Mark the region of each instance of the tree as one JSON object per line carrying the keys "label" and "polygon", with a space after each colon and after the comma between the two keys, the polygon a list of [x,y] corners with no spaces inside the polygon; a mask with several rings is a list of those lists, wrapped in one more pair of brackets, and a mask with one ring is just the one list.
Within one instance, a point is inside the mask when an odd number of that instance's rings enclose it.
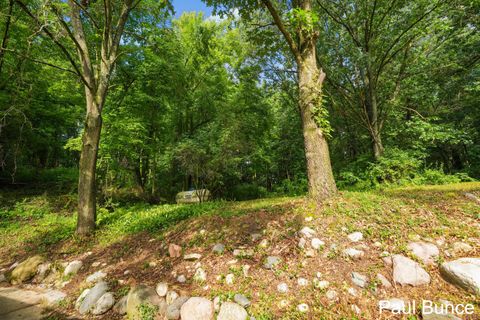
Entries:
{"label": "tree", "polygon": [[319,59],[329,72],[329,81],[330,93],[336,95],[337,101],[341,101],[342,112],[352,115],[355,123],[359,120],[370,136],[372,154],[375,159],[381,157],[385,149],[382,134],[385,122],[400,93],[402,83],[407,77],[407,73],[413,49],[417,42],[435,42],[435,37],[429,27],[435,20],[445,6],[442,1],[368,1],[362,0],[342,1],[341,5],[331,1],[317,0],[319,11],[323,13],[325,29],[321,36],[322,42],[329,46],[319,47]]}
{"label": "tree", "polygon": [[[47,9],[47,21],[43,21],[42,10],[34,4],[28,5],[20,0],[15,0],[19,5],[34,22],[44,35],[52,40],[58,47],[71,64],[70,72],[78,76],[84,86],[85,94],[86,110],[79,167],[78,200],[78,216],[76,232],[80,235],[88,235],[95,229],[96,219],[96,166],[102,123],[102,112],[106,99],[111,75],[119,55],[119,47],[125,27],[131,11],[139,4],[140,0],[135,1],[131,0],[113,1],[107,0],[96,2],[70,0],[66,3],[62,1],[58,1],[43,3]],[[50,27],[52,19],[56,19],[57,25]],[[77,58],[75,59],[71,49],[75,49]],[[58,37],[59,33],[64,37]]]}
{"label": "tree", "polygon": [[226,0],[228,1],[205,0],[209,5],[213,5],[217,11],[220,7],[220,12],[228,10],[240,9],[240,14],[247,19],[251,17],[251,12],[260,9],[266,10],[286,42],[290,52],[294,57],[297,67],[299,97],[298,104],[302,121],[309,190],[310,196],[316,200],[322,200],[336,193],[336,187],[331,166],[327,137],[330,133],[326,110],[322,105],[322,88],[326,74],[317,63],[316,47],[319,35],[318,24],[319,19],[312,7],[312,0],[290,1],[278,1],[262,0],[260,5],[255,1]]}

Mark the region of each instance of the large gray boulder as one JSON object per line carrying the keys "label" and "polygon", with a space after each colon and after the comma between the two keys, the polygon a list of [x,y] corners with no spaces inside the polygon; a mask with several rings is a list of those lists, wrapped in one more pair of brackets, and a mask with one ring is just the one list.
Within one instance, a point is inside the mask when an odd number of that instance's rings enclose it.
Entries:
{"label": "large gray boulder", "polygon": [[395,255],[392,257],[393,269],[393,280],[397,283],[404,285],[418,286],[423,285],[430,283],[431,278],[429,274],[416,262],[404,256],[400,255]]}
{"label": "large gray boulder", "polygon": [[180,319],[180,310],[183,304],[187,301],[188,301],[189,297],[183,296],[177,298],[169,305],[168,306],[166,310],[166,318],[169,320],[176,320]]}
{"label": "large gray boulder", "polygon": [[480,295],[480,258],[462,258],[452,261],[443,263],[440,267],[440,273],[443,278],[454,285],[476,295]]}
{"label": "large gray boulder", "polygon": [[77,300],[75,306],[78,312],[82,315],[89,313],[93,310],[98,300],[108,291],[108,287],[107,283],[102,281],[98,283],[93,287],[89,289],[84,290]]}
{"label": "large gray boulder", "polygon": [[93,316],[94,315],[100,315],[105,313],[113,307],[115,303],[114,295],[110,292],[108,292],[103,295],[100,298],[96,303],[92,311]]}
{"label": "large gray boulder", "polygon": [[209,300],[205,298],[197,297],[192,297],[182,305],[180,313],[182,320],[214,320],[214,308],[213,303]]}
{"label": "large gray boulder", "polygon": [[437,246],[431,243],[423,242],[412,242],[407,245],[408,249],[418,258],[425,264],[428,265],[434,265],[439,256],[439,250]]}
{"label": "large gray boulder", "polygon": [[224,302],[221,306],[220,311],[218,315],[217,320],[246,320],[248,316],[247,312],[243,307],[236,303],[230,302]]}

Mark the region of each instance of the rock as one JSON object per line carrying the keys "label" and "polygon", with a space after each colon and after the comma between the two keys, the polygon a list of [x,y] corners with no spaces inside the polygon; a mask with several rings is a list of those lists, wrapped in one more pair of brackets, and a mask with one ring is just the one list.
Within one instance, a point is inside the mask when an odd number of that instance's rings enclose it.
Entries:
{"label": "rock", "polygon": [[188,254],[184,256],[184,260],[192,261],[200,259],[202,256],[201,254],[195,253],[191,253],[193,254]]}
{"label": "rock", "polygon": [[225,250],[225,246],[222,244],[220,243],[218,243],[213,246],[212,251],[217,254],[222,254]]}
{"label": "rock", "polygon": [[281,258],[277,256],[268,256],[265,261],[264,265],[264,268],[268,269],[272,269],[277,266],[277,265],[281,263]]}
{"label": "rock", "polygon": [[107,275],[105,272],[102,271],[98,271],[90,275],[86,278],[86,282],[89,283],[95,283],[100,281],[104,279]]}
{"label": "rock", "polygon": [[158,296],[154,288],[143,285],[139,285],[132,288],[129,292],[127,298],[127,310],[126,315],[129,320],[140,320],[142,319],[140,310],[139,309],[141,305],[147,304],[158,308],[158,313],[165,314],[167,306],[165,299]]}
{"label": "rock", "polygon": [[188,301],[189,297],[183,296],[176,298],[170,305],[168,305],[166,312],[166,318],[170,320],[176,320],[180,319],[180,311],[183,304],[187,301]]}
{"label": "rock", "polygon": [[314,257],[315,255],[315,250],[310,248],[308,249],[306,249],[305,252],[305,256],[308,257]]}
{"label": "rock", "polygon": [[317,238],[313,238],[311,241],[311,244],[312,248],[317,250],[321,248],[325,245],[325,242]]}
{"label": "rock", "polygon": [[177,292],[173,291],[168,291],[167,295],[166,296],[166,301],[168,305],[172,304],[179,296]]}
{"label": "rock", "polygon": [[392,257],[393,269],[393,280],[398,283],[402,285],[407,285],[418,286],[430,283],[430,277],[428,273],[416,262],[404,256],[400,255],[395,255]]}
{"label": "rock", "polygon": [[258,233],[254,233],[250,235],[251,237],[252,242],[255,242],[261,239],[262,238],[262,234]]}
{"label": "rock", "polygon": [[180,275],[177,277],[177,281],[180,283],[185,283],[186,281],[186,277],[184,275]]}
{"label": "rock", "polygon": [[204,298],[196,297],[192,297],[182,305],[180,314],[182,320],[214,320],[214,310],[213,303],[209,300]]}
{"label": "rock", "polygon": [[391,283],[386,277],[379,273],[377,273],[376,278],[378,282],[379,282],[382,287],[387,289],[392,288],[392,284]]}
{"label": "rock", "polygon": [[351,304],[351,309],[355,314],[359,315],[361,314],[361,310],[357,305],[353,304],[352,306]]}
{"label": "rock", "polygon": [[233,255],[236,257],[245,258],[249,258],[253,257],[254,253],[253,249],[236,249],[233,251]]}
{"label": "rock", "polygon": [[363,234],[360,232],[354,232],[352,233],[347,236],[350,241],[353,242],[358,242],[363,240]]}
{"label": "rock", "polygon": [[384,256],[383,258],[382,256],[382,260],[386,266],[392,266],[393,262],[392,261],[392,257],[390,256]]}
{"label": "rock", "polygon": [[347,290],[348,293],[352,296],[356,297],[357,295],[357,290],[355,288],[351,287],[350,286]]}
{"label": "rock", "polygon": [[284,299],[283,299],[279,301],[277,305],[278,305],[278,307],[282,309],[285,308],[289,306],[289,301]]}
{"label": "rock", "polygon": [[306,240],[304,238],[300,238],[297,246],[301,249],[304,249],[306,244]]}
{"label": "rock", "polygon": [[114,312],[120,315],[125,315],[127,312],[127,296],[124,296],[114,305],[113,310]]}
{"label": "rock", "polygon": [[115,303],[114,295],[110,292],[106,292],[108,293],[103,294],[100,298],[96,303],[92,311],[93,316],[94,315],[100,315],[105,313],[112,308]]}
{"label": "rock", "polygon": [[383,300],[379,301],[379,307],[380,311],[385,310],[389,310],[395,313],[398,313],[404,310],[405,310],[406,305],[405,301],[402,300],[397,298],[391,298],[393,299]]}
{"label": "rock", "polygon": [[408,249],[418,258],[425,264],[428,265],[434,265],[439,256],[439,250],[437,246],[431,243],[423,242],[412,242],[407,245]]}
{"label": "rock", "polygon": [[6,278],[4,274],[2,273],[0,273],[0,283],[5,282],[6,282],[7,279]]}
{"label": "rock", "polygon": [[40,283],[46,278],[50,271],[51,265],[51,263],[41,263],[37,268],[37,273],[33,281],[36,283]]}
{"label": "rock", "polygon": [[308,281],[307,279],[303,278],[298,278],[297,280],[297,284],[300,286],[307,286],[309,282]]}
{"label": "rock", "polygon": [[364,251],[358,250],[354,248],[348,248],[344,250],[343,251],[342,253],[344,257],[350,258],[356,260],[362,258],[364,255]]}
{"label": "rock", "polygon": [[244,276],[244,277],[248,277],[248,273],[251,267],[250,265],[243,265],[242,268],[242,272]]}
{"label": "rock", "polygon": [[220,306],[220,311],[218,315],[217,320],[246,320],[248,316],[248,314],[244,308],[238,304],[236,303],[229,302],[225,302]]}
{"label": "rock", "polygon": [[91,267],[96,268],[100,266],[101,264],[101,262],[100,261],[96,261],[92,263],[91,266]]}
{"label": "rock", "polygon": [[157,284],[156,289],[156,293],[161,297],[165,297],[167,295],[168,289],[168,283],[164,282],[161,282]]}
{"label": "rock", "polygon": [[303,303],[298,305],[297,306],[297,310],[302,313],[308,312],[309,308],[309,306],[307,304]]}
{"label": "rock", "polygon": [[150,261],[148,264],[149,267],[153,267],[152,268],[157,266],[157,262],[155,261]]}
{"label": "rock", "polygon": [[316,233],[317,232],[309,227],[303,227],[299,232],[299,234],[307,238],[312,238]]}
{"label": "rock", "polygon": [[359,287],[364,288],[366,287],[368,283],[368,279],[366,276],[356,272],[352,272],[351,275],[351,279],[353,283]]}
{"label": "rock", "polygon": [[227,274],[225,278],[225,283],[229,285],[233,284],[235,276],[234,278],[234,274]]}
{"label": "rock", "polygon": [[75,261],[71,261],[64,270],[63,276],[67,276],[73,275],[77,274],[80,269],[83,265],[83,262],[79,260],[73,260]]}
{"label": "rock", "polygon": [[313,281],[314,287],[319,289],[323,290],[329,287],[329,281],[323,280],[321,281],[317,279],[314,279]]}
{"label": "rock", "polygon": [[330,290],[326,292],[326,295],[327,299],[331,300],[334,301],[332,300],[336,300],[338,299],[338,295],[336,291],[332,290]]}
{"label": "rock", "polygon": [[464,192],[464,196],[470,200],[471,200],[477,203],[478,204],[480,204],[480,199],[473,194],[471,193],[466,192],[465,194]]}
{"label": "rock", "polygon": [[169,254],[169,256],[173,258],[177,258],[181,257],[182,249],[182,247],[172,243],[173,244],[169,244],[168,250]]}
{"label": "rock", "polygon": [[67,294],[63,292],[58,290],[51,289],[46,291],[46,292],[42,294],[42,301],[45,305],[49,306],[53,306],[59,303],[67,297]]}
{"label": "rock", "polygon": [[267,248],[269,243],[267,239],[262,239],[258,245],[259,247],[263,248]]}
{"label": "rock", "polygon": [[108,287],[107,283],[102,281],[98,283],[92,288],[84,290],[77,300],[75,305],[78,312],[82,315],[89,313],[93,310],[98,300],[108,291]]}
{"label": "rock", "polygon": [[450,283],[454,285],[478,296],[480,296],[480,258],[461,258],[456,260],[448,262],[443,263],[440,267],[440,273],[443,278]]}
{"label": "rock", "polygon": [[251,303],[249,299],[243,295],[241,294],[235,294],[234,297],[234,301],[238,304],[245,308],[249,306],[250,306]]}
{"label": "rock", "polygon": [[31,257],[20,263],[14,268],[12,272],[10,277],[12,284],[20,284],[33,278],[37,272],[37,269],[40,264],[44,262],[44,258],[38,255]]}
{"label": "rock", "polygon": [[452,247],[452,250],[453,254],[458,255],[471,252],[474,249],[469,244],[462,242],[455,242]]}
{"label": "rock", "polygon": [[277,287],[277,291],[281,293],[287,293],[288,291],[288,286],[287,284],[282,282],[283,283],[278,284]]}
{"label": "rock", "polygon": [[194,280],[198,282],[205,282],[207,279],[207,275],[206,273],[202,268],[198,268],[195,273],[193,277]]}

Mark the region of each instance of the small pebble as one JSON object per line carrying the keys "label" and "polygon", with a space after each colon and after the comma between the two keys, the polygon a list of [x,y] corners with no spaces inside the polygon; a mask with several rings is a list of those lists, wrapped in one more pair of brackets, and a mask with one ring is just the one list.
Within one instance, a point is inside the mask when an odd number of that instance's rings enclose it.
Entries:
{"label": "small pebble", "polygon": [[303,303],[301,305],[300,303],[297,307],[297,309],[298,311],[303,313],[308,312],[309,308],[307,304]]}

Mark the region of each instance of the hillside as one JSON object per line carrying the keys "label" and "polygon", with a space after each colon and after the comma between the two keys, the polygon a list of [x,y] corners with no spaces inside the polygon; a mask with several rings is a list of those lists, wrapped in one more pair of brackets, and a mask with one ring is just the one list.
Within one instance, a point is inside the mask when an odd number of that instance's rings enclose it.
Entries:
{"label": "hillside", "polygon": [[[57,197],[31,196],[3,211],[0,238],[1,265],[4,271],[14,264],[38,253],[63,271],[61,263],[80,259],[82,266],[76,274],[55,284],[69,295],[53,312],[49,319],[61,319],[67,315],[80,316],[73,307],[83,288],[91,286],[84,281],[87,276],[99,270],[104,272],[116,298],[126,295],[133,286],[143,284],[155,287],[158,282],[168,282],[169,288],[183,295],[232,300],[236,293],[242,294],[251,302],[247,313],[259,319],[392,319],[392,314],[387,311],[379,312],[378,300],[400,298],[406,300],[447,300],[453,303],[472,303],[480,309],[478,298],[444,281],[439,273],[437,264],[461,257],[478,257],[480,240],[480,205],[470,195],[480,196],[480,182],[444,186],[409,188],[363,193],[343,192],[318,208],[303,198],[280,198],[241,202],[216,202],[193,205],[136,206],[100,212],[99,228],[94,236],[85,241],[73,237],[74,217],[65,209],[54,206]],[[419,261],[431,278],[430,285],[402,286],[392,281],[392,269],[383,258],[392,254],[401,254]],[[407,248],[409,242],[430,242],[439,248],[440,254],[431,265],[426,265]],[[352,283],[352,271],[367,278],[363,288]],[[181,246],[180,257],[169,257],[170,244]],[[264,265],[267,257],[278,257],[279,263],[268,270]],[[388,289],[377,280],[377,273],[384,275],[394,286]],[[353,243],[349,236],[360,231],[364,239]],[[119,315],[110,310],[102,319],[121,319]],[[308,312],[299,311],[298,304],[307,304]],[[312,246],[319,249],[312,249],[309,237],[321,239]],[[182,255],[199,254],[186,261]],[[215,244],[224,245],[215,247],[218,252],[211,251]]]}

